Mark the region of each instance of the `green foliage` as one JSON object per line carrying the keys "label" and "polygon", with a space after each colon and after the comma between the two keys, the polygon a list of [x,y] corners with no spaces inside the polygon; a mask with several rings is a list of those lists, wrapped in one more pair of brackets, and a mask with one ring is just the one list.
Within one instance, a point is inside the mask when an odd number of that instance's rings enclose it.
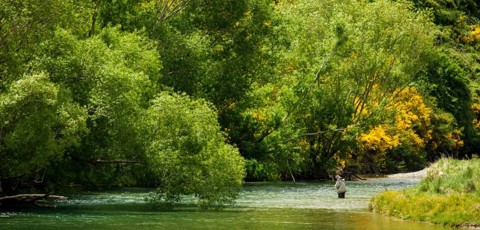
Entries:
{"label": "green foliage", "polygon": [[[41,53],[31,65],[34,68],[46,69],[51,75],[53,81],[60,83],[71,89],[74,93],[75,100],[80,102],[83,106],[87,104],[88,94],[95,84],[99,84],[97,81],[101,74],[108,74],[112,71],[116,71],[123,72],[123,75],[139,75],[131,78],[124,78],[125,81],[144,81],[142,90],[153,95],[155,85],[148,81],[157,82],[160,77],[161,64],[153,43],[143,37],[141,33],[121,33],[118,28],[106,28],[97,35],[91,38],[82,40],[67,30],[57,30],[54,36],[48,41],[41,43]],[[153,97],[146,95],[147,99]],[[110,67],[113,70],[105,70]]]}
{"label": "green foliage", "polygon": [[412,188],[402,191],[387,191],[382,193],[378,196],[373,198],[370,204],[370,209],[383,214],[404,219],[409,219],[456,226],[480,224],[480,211],[478,208],[478,201],[480,194],[480,172],[479,168],[480,160],[476,159],[467,161],[463,161],[448,159],[441,159],[430,168],[426,177],[419,184]]}
{"label": "green foliage", "polygon": [[[199,54],[195,51],[195,57],[208,59],[202,61],[191,77],[196,77],[195,84],[198,90],[192,95],[204,98],[212,102],[218,110],[220,124],[225,128],[232,128],[237,115],[246,109],[242,106],[250,107],[248,94],[252,89],[252,84],[261,83],[268,76],[271,66],[264,65],[269,56],[264,47],[269,45],[263,38],[268,35],[270,28],[264,24],[269,20],[272,9],[265,1],[249,0],[239,1],[192,1],[178,20],[192,21],[193,23],[187,27],[175,21],[171,24],[189,39],[186,48],[195,47],[200,47]],[[165,79],[170,78],[170,82],[186,77],[173,72],[173,74],[165,74]],[[173,88],[183,87],[179,84],[174,83]],[[186,60],[191,60],[188,55],[193,52],[187,52]]]}
{"label": "green foliage", "polygon": [[468,15],[474,17],[478,17],[480,13],[480,5],[474,0],[460,0],[456,1],[446,0],[410,0],[415,3],[416,7],[423,8],[429,8],[433,11],[435,18],[435,23],[441,25],[453,25],[459,22],[458,18],[464,15]]}
{"label": "green foliage", "polygon": [[465,125],[466,121],[472,119],[461,118],[462,115],[465,116],[469,114],[464,112],[468,109],[472,99],[466,81],[463,77],[465,74],[456,61],[445,54],[439,53],[438,55],[426,69],[424,76],[430,95],[434,96],[437,100],[437,106],[442,109],[453,114],[455,117]]}
{"label": "green foliage", "polygon": [[[458,157],[469,157],[478,152],[479,140],[478,135],[472,127],[472,114],[470,108],[472,101],[478,101],[479,93],[479,87],[478,83],[480,66],[478,51],[480,47],[480,44],[476,35],[480,18],[480,6],[477,1],[469,0],[450,1],[446,0],[412,0],[418,8],[429,8],[433,13],[435,23],[442,26],[440,27],[441,33],[438,35],[437,42],[441,47],[438,56],[434,58],[431,66],[427,68],[428,74],[430,77],[432,85],[438,89],[433,92],[443,99],[438,98],[439,107],[453,114],[458,123],[458,126],[462,128],[462,137],[465,143]],[[454,111],[462,111],[460,114]],[[445,85],[441,86],[440,81]]]}
{"label": "green foliage", "polygon": [[80,145],[80,136],[86,133],[86,121],[87,117],[86,110],[70,100],[69,92],[62,89],[57,85],[49,81],[46,73],[39,74],[25,75],[10,86],[5,93],[0,93],[0,157],[3,161],[0,165],[0,178],[4,179],[20,177],[31,173],[36,174],[55,161],[60,159],[65,149]]}
{"label": "green foliage", "polygon": [[235,148],[225,143],[216,119],[217,115],[204,100],[193,100],[184,95],[162,93],[154,100],[146,118],[146,128],[148,128],[148,140],[147,153],[149,166],[158,177],[160,182],[157,192],[151,196],[150,202],[167,208],[180,201],[183,195],[194,195],[198,200],[198,205],[202,207],[219,207],[223,205],[233,203],[241,187],[244,174],[244,161]]}
{"label": "green foliage", "polygon": [[121,26],[125,29],[129,30],[133,30],[134,28],[135,17],[137,13],[137,9],[136,5],[140,4],[145,1],[139,0],[94,0],[95,7],[98,12],[96,16],[98,17],[98,23],[100,28],[104,28],[110,26]]}
{"label": "green foliage", "polygon": [[39,52],[37,44],[50,38],[58,26],[67,29],[71,29],[76,34],[85,34],[87,28],[84,22],[88,20],[89,1],[74,1],[54,0],[42,2],[31,0],[22,1],[8,0],[1,0],[0,5],[0,90],[4,90],[7,86],[3,84],[11,81],[9,80],[15,80],[23,74],[24,68],[33,55]]}
{"label": "green foliage", "polygon": [[154,28],[148,27],[149,34],[159,42],[158,50],[163,58],[164,67],[162,83],[175,91],[184,92],[197,98],[204,98],[213,104],[218,112],[218,120],[223,130],[229,134],[229,142],[238,146],[243,156],[247,158],[264,159],[269,157],[274,165],[275,158],[267,156],[265,145],[261,143],[264,136],[268,135],[270,128],[275,127],[279,116],[272,117],[268,124],[262,124],[251,117],[250,113],[258,108],[262,108],[263,104],[270,102],[268,98],[257,97],[257,88],[260,92],[263,86],[271,77],[275,62],[272,56],[274,52],[272,45],[277,40],[272,34],[273,7],[267,1],[247,0],[239,1],[191,1],[182,9],[178,15]]}
{"label": "green foliage", "polygon": [[[234,201],[244,176],[244,160],[235,148],[226,144],[216,119],[217,115],[204,100],[194,101],[184,96],[171,96],[164,94],[151,101],[158,92],[169,87],[161,84],[160,72],[162,68],[158,51],[162,36],[152,35],[165,28],[169,38],[184,40],[191,52],[202,53],[195,45],[205,33],[179,27],[179,33],[170,32],[178,29],[166,24],[145,25],[158,15],[159,11],[150,11],[153,3],[155,8],[160,6],[160,1],[80,1],[77,6],[70,2],[50,1],[46,4],[2,1],[0,60],[2,75],[2,116],[8,117],[2,125],[1,153],[13,156],[4,159],[13,166],[2,165],[2,185],[6,185],[3,179],[37,173],[49,166],[44,178],[57,183],[108,184],[134,184],[156,175],[153,181],[170,187],[166,189],[160,187],[158,195],[167,194],[168,200],[184,194],[195,194],[200,206],[220,206]],[[17,79],[23,80],[22,73],[35,73],[46,72],[34,89],[46,91],[36,107],[32,105],[31,111],[12,112],[23,109],[21,102],[9,104],[15,96],[10,92],[31,89],[25,84],[13,89]],[[206,56],[202,55],[196,67],[203,66],[192,74],[218,77],[205,72],[211,64],[204,57],[212,57],[209,49]],[[84,124],[77,131],[57,120],[56,115],[68,121],[81,112],[78,119]],[[165,59],[169,71],[176,63],[172,61],[178,53],[173,46]],[[149,167],[118,164],[105,164],[101,162],[131,161],[148,163]],[[176,134],[176,128],[185,128],[184,138],[176,141],[176,135],[164,140],[166,134]],[[213,96],[205,88],[193,89],[190,94]],[[163,109],[177,104],[181,107],[170,108],[167,115]],[[155,154],[170,159],[165,162],[159,160]],[[214,42],[207,36],[205,48]],[[57,141],[63,141],[64,146],[54,143],[51,136]],[[235,39],[243,39],[243,34],[235,34]],[[20,119],[20,115],[30,114],[36,115]],[[183,175],[177,172],[178,167],[185,169]],[[233,45],[230,49],[245,50]],[[146,36],[158,39],[155,43]],[[163,126],[155,128],[159,120]],[[66,177],[53,179],[60,174]],[[72,10],[77,12],[65,17]],[[230,20],[228,13],[223,20]],[[197,82],[201,87],[206,82]],[[57,94],[62,96],[57,103]],[[22,31],[15,28],[20,24]],[[243,10],[237,16],[243,17]],[[220,66],[218,59],[214,66]],[[38,137],[28,138],[21,135]],[[38,146],[38,150],[29,145]],[[179,154],[170,156],[172,152]]]}
{"label": "green foliage", "polygon": [[[321,1],[301,1],[291,6],[284,2],[281,14],[287,19],[283,29],[293,36],[283,67],[286,78],[292,79],[293,87],[289,88],[296,96],[287,100],[285,104],[294,128],[305,134],[296,139],[297,143],[305,143],[303,154],[311,168],[303,170],[311,172],[318,176],[325,175],[334,157],[346,159],[357,150],[354,142],[343,135],[344,131],[356,130],[361,131],[385,121],[384,117],[388,115],[384,108],[389,103],[388,98],[394,98],[396,92],[411,83],[415,75],[429,62],[433,49],[434,37],[436,30],[430,19],[428,12],[412,12],[413,5],[403,2],[381,1],[364,2],[360,1]],[[370,108],[372,116],[360,116],[368,103],[372,105],[375,100],[379,104]],[[358,135],[350,132],[351,137]]]}
{"label": "green foliage", "polygon": [[431,121],[432,137],[427,144],[426,149],[427,153],[427,157],[430,162],[434,161],[439,157],[443,155],[455,156],[459,156],[459,152],[463,146],[464,143],[460,136],[461,133],[454,116],[450,113],[445,112],[441,110],[437,110],[433,115]]}
{"label": "green foliage", "polygon": [[210,63],[209,53],[211,49],[210,44],[210,39],[201,32],[193,33],[186,35],[172,26],[165,25],[161,31],[156,32],[159,45],[158,50],[162,57],[163,66],[162,73],[164,77],[161,81],[162,85],[170,87],[179,92],[184,92],[190,95],[200,97],[204,95],[202,87],[204,83],[212,73],[207,74],[204,69],[209,67],[214,68],[213,63]]}
{"label": "green foliage", "polygon": [[[51,80],[72,92],[71,97],[75,101],[88,110],[87,126],[89,130],[88,134],[83,136],[81,145],[68,151],[66,157],[73,160],[64,162],[79,173],[70,180],[90,184],[106,183],[111,184],[117,181],[121,184],[132,183],[132,179],[121,178],[123,174],[132,169],[143,171],[135,166],[106,165],[91,167],[85,167],[85,163],[99,159],[104,160],[121,160],[125,159],[140,161],[144,159],[143,141],[140,137],[142,128],[139,122],[143,112],[149,105],[149,101],[158,89],[156,83],[160,77],[159,72],[161,65],[153,44],[138,33],[125,33],[116,28],[105,28],[96,35],[86,39],[81,39],[67,31],[59,29],[51,39],[40,44],[42,55],[38,55],[30,64],[30,68],[48,70]],[[59,170],[66,167],[59,166]]]}
{"label": "green foliage", "polygon": [[[474,137],[473,112],[470,108],[472,103],[472,97],[471,92],[468,86],[467,79],[465,79],[465,71],[462,69],[457,61],[445,53],[438,53],[429,66],[421,74],[421,76],[418,82],[425,85],[428,93],[436,98],[435,99],[437,107],[444,111],[452,114],[455,118],[455,122],[462,131],[462,139],[464,140],[466,147],[462,150],[463,155],[472,153],[471,145],[477,145],[474,142]],[[460,157],[453,152],[448,151],[443,154],[454,154],[455,157]]]}

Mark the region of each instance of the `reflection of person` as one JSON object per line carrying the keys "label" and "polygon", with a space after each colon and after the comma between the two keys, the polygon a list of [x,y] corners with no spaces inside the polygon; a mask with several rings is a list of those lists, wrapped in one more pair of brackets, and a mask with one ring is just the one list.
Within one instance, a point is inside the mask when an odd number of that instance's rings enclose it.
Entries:
{"label": "reflection of person", "polygon": [[346,189],[345,180],[338,175],[334,178],[336,178],[336,181],[335,186],[337,190],[338,196],[338,198],[345,198]]}

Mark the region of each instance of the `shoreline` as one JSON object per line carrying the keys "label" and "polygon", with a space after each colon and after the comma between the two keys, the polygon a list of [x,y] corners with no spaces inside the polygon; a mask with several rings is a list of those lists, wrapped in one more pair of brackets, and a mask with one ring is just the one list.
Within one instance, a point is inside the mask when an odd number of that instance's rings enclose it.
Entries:
{"label": "shoreline", "polygon": [[480,161],[476,160],[465,160],[441,159],[431,166],[421,170],[414,172],[386,175],[386,179],[412,179],[421,182],[417,185],[410,189],[395,191],[386,191],[372,198],[371,202],[369,207],[371,211],[395,218],[420,221],[460,228],[475,229],[479,229],[480,225],[479,219],[478,198],[478,180]]}
{"label": "shoreline", "polygon": [[429,169],[429,167],[423,169],[418,171],[405,173],[401,173],[386,175],[387,178],[392,178],[399,179],[403,178],[412,179],[422,179],[426,177]]}

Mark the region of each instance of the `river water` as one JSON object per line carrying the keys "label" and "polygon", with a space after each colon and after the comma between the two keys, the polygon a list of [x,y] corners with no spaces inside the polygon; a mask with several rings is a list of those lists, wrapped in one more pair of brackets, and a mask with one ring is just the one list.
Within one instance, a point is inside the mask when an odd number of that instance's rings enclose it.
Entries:
{"label": "river water", "polygon": [[293,183],[289,182],[275,183],[249,183],[245,184],[235,207],[222,210],[199,210],[189,206],[169,211],[152,211],[144,201],[149,191],[144,189],[128,189],[104,192],[87,192],[71,197],[66,201],[59,202],[56,209],[28,209],[12,212],[0,212],[0,230],[17,229],[41,230],[46,229],[110,229],[115,230],[132,229],[136,230],[157,229],[305,229],[337,229],[408,230],[443,230],[452,228],[431,224],[397,220],[385,217],[368,211],[368,202],[372,196],[386,190],[397,190],[412,186],[419,181],[406,179],[371,179],[364,181],[348,181],[346,199],[338,199],[336,193],[333,182],[321,182]]}

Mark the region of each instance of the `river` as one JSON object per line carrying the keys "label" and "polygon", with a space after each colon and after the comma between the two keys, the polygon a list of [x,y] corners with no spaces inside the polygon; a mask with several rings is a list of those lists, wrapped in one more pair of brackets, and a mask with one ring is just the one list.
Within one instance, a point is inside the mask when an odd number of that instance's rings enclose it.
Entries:
{"label": "river", "polygon": [[115,191],[87,192],[70,197],[67,201],[61,201],[56,209],[28,209],[12,212],[0,212],[0,229],[26,229],[30,230],[57,229],[110,229],[115,230],[132,229],[136,230],[157,229],[305,229],[341,229],[404,230],[438,230],[452,229],[444,226],[408,221],[403,221],[385,217],[368,211],[368,202],[372,196],[386,190],[397,190],[415,185],[419,180],[402,178],[396,179],[377,178],[364,181],[348,181],[346,199],[338,199],[336,193],[333,182],[316,182],[294,183],[289,182],[275,183],[249,183],[245,184],[235,207],[222,210],[200,210],[190,207],[179,208],[172,211],[153,211],[144,201],[144,197],[148,194],[148,190],[142,189],[124,189]]}

